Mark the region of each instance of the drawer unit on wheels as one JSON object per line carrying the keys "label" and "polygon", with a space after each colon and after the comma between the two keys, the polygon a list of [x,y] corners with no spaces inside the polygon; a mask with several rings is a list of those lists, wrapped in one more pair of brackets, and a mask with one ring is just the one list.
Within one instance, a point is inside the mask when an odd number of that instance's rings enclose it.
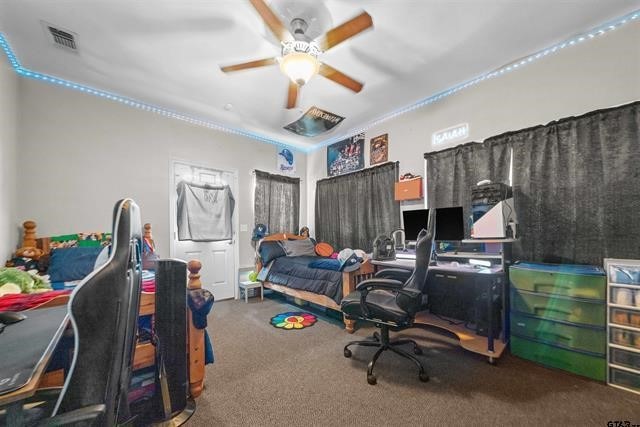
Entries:
{"label": "drawer unit on wheels", "polygon": [[606,380],[606,344],[607,340],[606,323],[606,281],[604,272],[601,268],[592,266],[527,263],[517,263],[510,267],[509,275],[511,287],[510,296],[511,353],[515,355],[547,366],[561,369],[601,381]]}
{"label": "drawer unit on wheels", "polygon": [[607,380],[610,385],[640,394],[640,260],[605,259],[605,268],[608,286],[607,295],[607,314],[608,344],[607,359],[608,363]]}

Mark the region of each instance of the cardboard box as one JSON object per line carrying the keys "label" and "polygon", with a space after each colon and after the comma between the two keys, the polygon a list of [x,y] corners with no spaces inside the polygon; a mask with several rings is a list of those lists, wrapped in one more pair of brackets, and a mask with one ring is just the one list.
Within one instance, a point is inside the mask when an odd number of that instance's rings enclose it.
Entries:
{"label": "cardboard box", "polygon": [[422,180],[421,176],[416,178],[400,181],[395,183],[395,200],[398,201],[411,200],[422,199],[423,195],[422,190]]}

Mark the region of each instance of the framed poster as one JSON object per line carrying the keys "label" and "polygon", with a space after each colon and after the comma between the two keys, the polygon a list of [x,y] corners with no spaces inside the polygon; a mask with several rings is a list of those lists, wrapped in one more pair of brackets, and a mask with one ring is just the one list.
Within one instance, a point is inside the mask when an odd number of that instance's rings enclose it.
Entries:
{"label": "framed poster", "polygon": [[277,151],[277,162],[276,166],[278,173],[287,175],[291,175],[295,174],[296,170],[295,155],[290,149],[286,148],[279,148]]}
{"label": "framed poster", "polygon": [[382,163],[387,162],[388,158],[388,134],[383,134],[375,137],[370,140],[370,165],[374,165]]}
{"label": "framed poster", "polygon": [[284,129],[302,136],[311,137],[319,135],[332,129],[343,121],[344,117],[335,114],[313,106],[297,120],[285,126]]}
{"label": "framed poster", "polygon": [[327,147],[327,172],[328,176],[334,176],[359,170],[364,167],[364,132],[341,141],[335,143]]}

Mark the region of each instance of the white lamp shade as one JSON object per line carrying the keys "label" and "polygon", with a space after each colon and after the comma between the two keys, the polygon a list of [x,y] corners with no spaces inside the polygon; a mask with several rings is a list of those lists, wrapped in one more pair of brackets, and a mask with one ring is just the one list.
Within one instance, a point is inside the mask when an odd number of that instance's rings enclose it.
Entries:
{"label": "white lamp shade", "polygon": [[281,70],[294,82],[301,86],[308,82],[310,78],[314,76],[318,72],[319,66],[318,60],[313,56],[309,54],[301,52],[291,52],[282,58],[280,65]]}

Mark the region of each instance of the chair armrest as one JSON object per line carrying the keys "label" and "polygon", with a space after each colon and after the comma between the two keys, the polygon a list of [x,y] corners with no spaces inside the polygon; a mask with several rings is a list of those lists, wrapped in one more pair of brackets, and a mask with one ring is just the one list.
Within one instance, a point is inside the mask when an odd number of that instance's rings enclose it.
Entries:
{"label": "chair armrest", "polygon": [[374,276],[376,278],[386,278],[400,281],[404,283],[410,278],[413,273],[408,270],[396,268],[391,268],[387,269],[384,269],[377,272]]}
{"label": "chair armrest", "polygon": [[403,283],[397,280],[388,279],[380,278],[374,278],[372,279],[368,279],[361,282],[356,285],[356,291],[362,291],[366,289],[369,290],[374,289],[389,289],[387,290],[396,289],[402,289]]}
{"label": "chair armrest", "polygon": [[84,421],[89,421],[94,420],[106,413],[106,405],[102,404],[94,405],[81,408],[54,416],[40,421],[39,426],[46,427],[54,427],[71,425],[75,425]]}

